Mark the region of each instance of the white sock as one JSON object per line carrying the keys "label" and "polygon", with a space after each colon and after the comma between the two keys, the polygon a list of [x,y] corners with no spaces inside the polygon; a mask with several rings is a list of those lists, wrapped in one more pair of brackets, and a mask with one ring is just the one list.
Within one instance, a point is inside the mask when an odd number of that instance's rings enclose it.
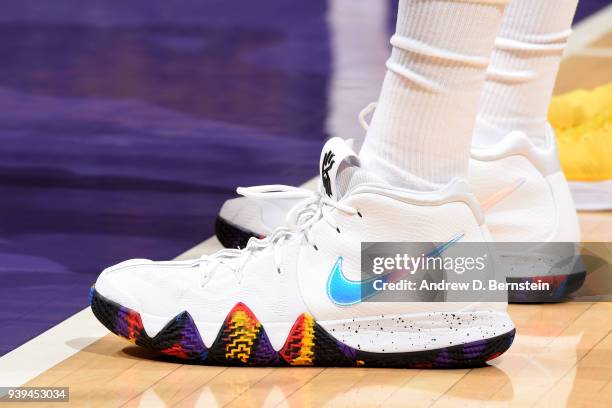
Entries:
{"label": "white sock", "polygon": [[500,23],[505,4],[505,0],[400,0],[396,32],[391,41],[393,48],[391,57],[387,62],[387,71],[378,103],[360,155],[364,168],[377,173],[391,184],[424,190],[436,189],[458,176],[465,176],[467,171],[472,134],[488,61]]}
{"label": "white sock", "polygon": [[545,132],[548,108],[563,51],[571,32],[570,28],[578,0],[513,0],[506,9],[496,41],[481,100],[474,137],[474,146],[486,147],[495,144],[511,131],[518,130],[525,132],[537,145],[545,144]]}

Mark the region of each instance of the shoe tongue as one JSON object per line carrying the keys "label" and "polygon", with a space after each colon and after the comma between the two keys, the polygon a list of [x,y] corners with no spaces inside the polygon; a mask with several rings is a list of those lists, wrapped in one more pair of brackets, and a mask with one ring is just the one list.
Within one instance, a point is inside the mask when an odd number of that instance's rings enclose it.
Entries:
{"label": "shoe tongue", "polygon": [[357,185],[367,182],[384,182],[375,175],[360,168],[360,162],[357,155],[344,139],[335,137],[328,140],[324,146],[321,154],[320,161],[321,193],[335,200],[339,200]]}

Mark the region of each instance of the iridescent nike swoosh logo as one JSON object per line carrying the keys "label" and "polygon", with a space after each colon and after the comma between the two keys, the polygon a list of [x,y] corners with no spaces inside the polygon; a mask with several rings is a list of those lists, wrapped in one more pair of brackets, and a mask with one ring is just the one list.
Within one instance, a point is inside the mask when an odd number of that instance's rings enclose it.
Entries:
{"label": "iridescent nike swoosh logo", "polygon": [[[394,282],[400,276],[406,273],[405,271],[396,271],[383,275],[374,277],[364,280],[352,280],[345,277],[342,271],[342,264],[343,258],[339,257],[333,267],[327,281],[327,294],[331,301],[337,305],[342,306],[348,306],[357,304],[376,295],[379,291],[375,290],[373,284],[376,280],[383,282]],[[425,255],[426,258],[439,256],[440,254],[466,235],[462,233],[455,236],[448,241],[436,247],[431,251]]]}
{"label": "iridescent nike swoosh logo", "polygon": [[504,188],[493,194],[480,203],[483,211],[487,211],[492,207],[514,192],[526,182],[526,178],[519,178],[512,184]]}

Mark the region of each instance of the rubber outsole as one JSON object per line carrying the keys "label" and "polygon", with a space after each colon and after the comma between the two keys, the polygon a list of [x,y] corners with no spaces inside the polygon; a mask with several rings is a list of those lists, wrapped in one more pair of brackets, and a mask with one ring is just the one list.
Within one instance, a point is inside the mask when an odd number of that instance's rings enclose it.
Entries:
{"label": "rubber outsole", "polygon": [[250,238],[254,237],[257,238],[264,238],[262,236],[241,228],[222,218],[217,216],[215,223],[215,234],[222,245],[227,248],[244,248]]}
{"label": "rubber outsole", "polygon": [[577,181],[569,181],[568,183],[577,210],[588,211],[604,211],[612,209],[612,180],[604,180],[600,181],[585,182]]}
{"label": "rubber outsole", "polygon": [[521,278],[507,278],[507,283],[548,283],[549,289],[539,291],[531,290],[508,290],[508,302],[513,303],[552,303],[570,300],[570,295],[582,287],[586,277],[586,272],[583,271],[572,274],[549,276],[541,276]]}
{"label": "rubber outsole", "polygon": [[139,314],[103,297],[92,288],[90,294],[91,309],[98,320],[112,332],[140,346],[192,363],[236,366],[354,366],[408,368],[466,368],[483,366],[488,361],[504,353],[512,344],[515,334],[515,329],[496,337],[448,347],[431,350],[396,353],[376,353],[354,349],[336,340],[308,314],[303,314],[296,320],[281,350],[277,351],[273,348],[262,325],[245,304],[238,303],[228,315],[211,347],[206,347],[191,316],[185,311],[175,317],[154,337],[149,337],[145,331]]}

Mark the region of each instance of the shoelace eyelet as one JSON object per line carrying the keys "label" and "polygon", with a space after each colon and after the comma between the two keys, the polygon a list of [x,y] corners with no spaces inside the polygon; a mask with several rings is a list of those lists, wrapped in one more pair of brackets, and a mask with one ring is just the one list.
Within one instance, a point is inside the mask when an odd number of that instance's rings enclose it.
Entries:
{"label": "shoelace eyelet", "polygon": [[336,226],[336,231],[339,233],[341,233],[340,229],[337,227]]}
{"label": "shoelace eyelet", "polygon": [[361,218],[363,218],[363,216],[361,212],[359,211],[357,211],[358,216]]}

